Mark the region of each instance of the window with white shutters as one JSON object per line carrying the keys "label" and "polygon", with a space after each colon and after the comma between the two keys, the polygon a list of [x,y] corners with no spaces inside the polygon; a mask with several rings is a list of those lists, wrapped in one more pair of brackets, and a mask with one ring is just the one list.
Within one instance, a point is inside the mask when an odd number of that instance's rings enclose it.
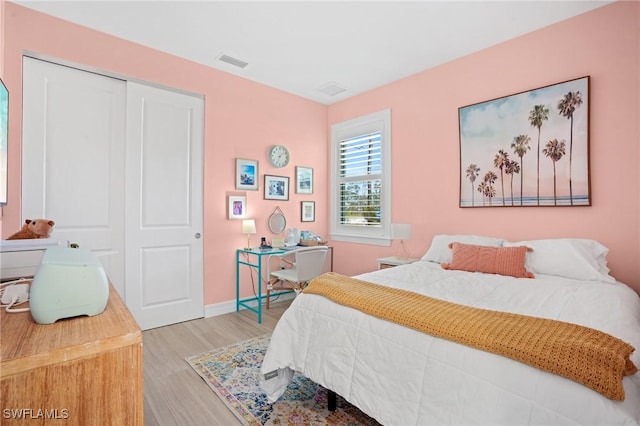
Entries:
{"label": "window with white shutters", "polygon": [[389,244],[390,209],[389,204],[391,187],[390,182],[390,110],[375,113],[337,124],[332,127],[331,232],[332,239],[383,245]]}
{"label": "window with white shutters", "polygon": [[340,224],[358,226],[380,226],[381,208],[380,200],[381,190],[382,171],[381,132],[358,136],[340,141],[339,170],[340,199],[339,214]]}

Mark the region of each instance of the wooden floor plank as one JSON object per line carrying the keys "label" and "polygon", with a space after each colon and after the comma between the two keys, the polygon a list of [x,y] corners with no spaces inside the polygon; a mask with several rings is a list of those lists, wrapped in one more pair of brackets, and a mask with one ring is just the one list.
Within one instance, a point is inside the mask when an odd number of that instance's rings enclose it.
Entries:
{"label": "wooden floor plank", "polygon": [[187,363],[185,358],[265,334],[271,332],[283,312],[290,305],[290,300],[271,304],[271,309],[263,311],[263,324],[257,324],[256,314],[248,310],[207,318],[195,320],[144,331],[143,336],[144,396],[144,422],[146,426],[167,425],[193,426],[202,425],[237,425],[241,424],[227,407]]}

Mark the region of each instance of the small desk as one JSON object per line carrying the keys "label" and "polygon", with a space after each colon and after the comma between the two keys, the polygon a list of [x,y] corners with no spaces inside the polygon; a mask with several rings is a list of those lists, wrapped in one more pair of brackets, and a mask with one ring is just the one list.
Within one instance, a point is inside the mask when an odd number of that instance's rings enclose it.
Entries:
{"label": "small desk", "polygon": [[[262,323],[262,302],[264,298],[262,291],[264,257],[267,262],[271,255],[278,255],[286,253],[291,250],[274,249],[266,250],[261,250],[257,248],[251,249],[237,249],[236,254],[236,312],[240,310],[240,306],[257,313],[258,319],[258,323]],[[256,296],[240,299],[240,268],[241,264],[256,269],[258,276],[256,286]],[[330,270],[333,271],[333,247],[327,246],[330,253]],[[273,296],[286,293],[292,293],[288,289],[287,291],[273,292],[270,294]],[[246,258],[241,258],[244,254]]]}
{"label": "small desk", "polygon": [[[263,258],[287,252],[279,249],[261,250],[256,248],[254,249],[237,249],[236,254],[236,311],[239,311],[241,306],[252,311],[257,313],[258,319],[258,323],[262,323],[262,301],[263,297],[262,293],[263,269]],[[257,269],[257,295],[242,299],[240,297],[240,265],[245,265],[251,268]],[[246,260],[241,258],[242,254],[246,255]],[[274,295],[279,294],[285,292],[274,293]],[[252,262],[252,257],[256,259]],[[254,302],[258,305],[253,306]]]}

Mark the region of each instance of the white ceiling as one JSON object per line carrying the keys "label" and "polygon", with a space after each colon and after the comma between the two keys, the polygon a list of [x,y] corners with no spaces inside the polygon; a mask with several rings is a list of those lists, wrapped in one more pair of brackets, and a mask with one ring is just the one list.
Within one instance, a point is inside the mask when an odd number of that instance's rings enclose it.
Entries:
{"label": "white ceiling", "polygon": [[[245,78],[325,104],[333,103],[546,26],[610,3],[610,1],[553,0],[471,1],[252,1],[132,1],[122,0],[98,1],[16,0],[18,4]],[[347,89],[332,97],[317,89],[334,83]],[[217,59],[223,54],[249,63],[245,68],[239,68]]]}

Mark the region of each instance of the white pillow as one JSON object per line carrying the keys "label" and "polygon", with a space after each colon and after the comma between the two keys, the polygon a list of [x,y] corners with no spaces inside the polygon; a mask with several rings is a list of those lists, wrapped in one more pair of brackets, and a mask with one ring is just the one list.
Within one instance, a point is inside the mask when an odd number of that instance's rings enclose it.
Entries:
{"label": "white pillow", "polygon": [[609,249],[595,240],[585,239],[547,239],[504,243],[504,247],[526,245],[534,250],[526,254],[525,262],[526,269],[536,274],[542,274],[558,276],[578,280],[615,282],[615,278],[609,275],[606,257]]}
{"label": "white pillow", "polygon": [[471,235],[452,235],[440,234],[434,236],[430,247],[421,260],[424,260],[439,263],[452,263],[452,251],[449,247],[450,243],[455,242],[485,246],[497,247],[501,247],[504,241],[504,239]]}

